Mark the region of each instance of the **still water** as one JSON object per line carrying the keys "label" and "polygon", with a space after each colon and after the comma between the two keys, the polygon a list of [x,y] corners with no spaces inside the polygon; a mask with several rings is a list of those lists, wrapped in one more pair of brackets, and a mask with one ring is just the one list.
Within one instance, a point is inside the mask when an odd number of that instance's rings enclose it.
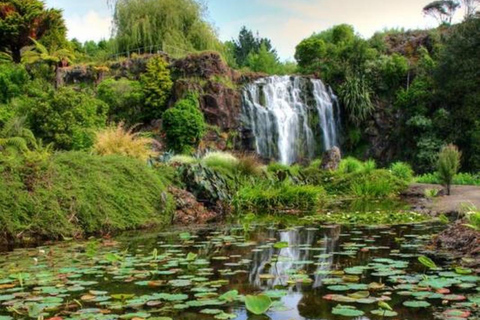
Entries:
{"label": "still water", "polygon": [[[194,319],[268,319],[279,320],[302,319],[348,319],[344,315],[352,315],[350,319],[363,320],[388,319],[379,315],[379,302],[384,300],[391,308],[390,319],[430,320],[437,319],[480,319],[478,307],[480,301],[479,278],[473,270],[455,270],[448,257],[436,255],[433,259],[439,268],[430,271],[418,262],[418,255],[428,253],[428,242],[442,227],[433,223],[390,227],[292,226],[269,225],[237,227],[219,226],[196,230],[164,233],[144,232],[127,233],[117,239],[79,243],[64,243],[32,249],[20,249],[0,255],[0,320],[60,317],[64,319],[138,319],[146,318],[187,320]],[[272,307],[265,315],[254,316],[245,309],[244,296],[263,293],[272,298]],[[223,297],[226,292],[234,293],[232,299]]]}

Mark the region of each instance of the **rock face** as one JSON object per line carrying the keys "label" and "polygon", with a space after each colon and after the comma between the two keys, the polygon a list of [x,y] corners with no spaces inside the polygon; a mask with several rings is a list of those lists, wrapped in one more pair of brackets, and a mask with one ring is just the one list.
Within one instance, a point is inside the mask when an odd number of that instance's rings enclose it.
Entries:
{"label": "rock face", "polygon": [[205,206],[197,201],[194,195],[184,190],[173,187],[170,187],[168,192],[174,196],[176,206],[173,220],[174,224],[181,225],[205,224],[214,220],[217,219],[217,214],[213,212],[206,209]]}
{"label": "rock face", "polygon": [[341,161],[341,152],[339,148],[338,147],[334,147],[324,153],[322,160],[321,168],[324,170],[330,170],[332,171],[337,170]]}

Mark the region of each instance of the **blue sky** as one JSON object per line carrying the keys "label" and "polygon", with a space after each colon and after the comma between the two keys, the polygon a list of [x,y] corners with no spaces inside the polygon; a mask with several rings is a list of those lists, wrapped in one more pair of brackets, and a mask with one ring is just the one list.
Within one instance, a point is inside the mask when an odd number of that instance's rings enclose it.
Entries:
{"label": "blue sky", "polygon": [[[276,0],[205,0],[209,8],[208,20],[213,24],[222,40],[230,40],[237,35],[243,24],[255,31],[259,31],[260,35],[271,38],[282,59],[292,61],[296,45],[304,38],[315,32],[319,32],[337,24],[346,23],[353,25],[359,33],[366,37],[370,37],[375,31],[393,27],[418,28],[425,28],[437,25],[436,21],[423,15],[422,8],[432,0]],[[46,0],[48,7],[63,8],[70,39],[75,37],[81,41],[92,40],[98,40],[110,37],[111,23],[111,11],[107,5],[107,0]],[[461,18],[461,11],[457,16],[457,20]]]}

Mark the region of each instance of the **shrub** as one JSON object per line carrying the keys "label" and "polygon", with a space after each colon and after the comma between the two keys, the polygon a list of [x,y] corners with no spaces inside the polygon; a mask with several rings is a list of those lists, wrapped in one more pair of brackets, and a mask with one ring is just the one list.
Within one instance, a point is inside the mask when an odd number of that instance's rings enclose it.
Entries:
{"label": "shrub", "polygon": [[352,157],[347,157],[340,162],[338,171],[342,173],[352,173],[361,171],[363,168],[363,163],[359,160],[356,159]]}
{"label": "shrub", "polygon": [[39,165],[34,175],[31,171],[32,164],[18,157],[16,164],[0,164],[0,235],[10,237],[21,234],[26,236],[35,235],[39,237],[54,238],[69,237],[104,232],[105,233],[154,225],[167,225],[171,220],[171,201],[166,193],[162,180],[155,171],[140,161],[122,156],[98,156],[80,152],[57,153],[45,164]]}
{"label": "shrub", "polygon": [[246,176],[258,176],[262,175],[263,172],[261,162],[260,164],[257,158],[257,157],[250,155],[244,155],[238,158],[237,170],[239,174]]}
{"label": "shrub", "polygon": [[141,78],[141,83],[143,87],[143,91],[145,96],[145,109],[143,113],[143,120],[146,121],[160,118],[165,110],[170,96],[173,85],[168,67],[168,64],[163,57],[157,56],[149,60],[146,73]]}
{"label": "shrub", "polygon": [[398,178],[403,180],[407,182],[411,182],[413,180],[413,176],[414,174],[413,170],[409,164],[402,162],[395,162],[390,166],[390,170],[392,174]]}
{"label": "shrub", "polygon": [[190,152],[197,147],[200,141],[203,137],[206,131],[206,126],[204,117],[198,106],[198,101],[196,97],[190,94],[186,99],[180,100],[176,105],[165,112],[163,116],[163,124],[166,136],[168,147],[174,151],[180,153],[186,153]]}
{"label": "shrub", "polygon": [[444,147],[440,153],[437,164],[438,175],[441,183],[446,187],[448,196],[451,192],[451,186],[453,179],[458,172],[460,165],[461,158],[461,154],[457,147],[453,145],[449,145]]}
{"label": "shrub", "polygon": [[20,95],[23,94],[25,85],[27,84],[30,78],[27,72],[23,66],[10,64],[2,64],[0,70],[0,104],[8,103],[11,99]]}
{"label": "shrub", "polygon": [[68,150],[74,149],[78,150],[90,148],[93,144],[95,139],[95,132],[100,128],[104,127],[107,119],[108,106],[102,101],[92,97],[88,94],[83,92],[78,92],[71,88],[64,87],[38,99],[35,106],[31,106],[29,118],[33,130],[36,136],[48,142],[53,142],[56,147]]}
{"label": "shrub", "polygon": [[236,171],[239,161],[236,157],[229,153],[219,152],[211,152],[206,154],[202,160],[202,163],[206,166],[213,169],[217,169],[226,173],[233,173]]}
{"label": "shrub", "polygon": [[325,187],[330,192],[334,192],[346,195],[352,195],[356,197],[369,198],[375,198],[393,196],[404,190],[409,185],[404,181],[399,179],[387,170],[375,170],[369,173],[361,172],[357,172],[335,176]]}
{"label": "shrub", "polygon": [[371,159],[369,160],[367,160],[363,165],[363,171],[366,173],[370,173],[374,171],[377,167],[375,160]]}
{"label": "shrub", "polygon": [[305,186],[298,186],[287,183],[268,185],[264,183],[248,186],[240,189],[234,201],[238,209],[242,212],[273,213],[278,213],[278,211],[293,210],[307,212],[313,212],[320,208],[326,196],[324,188],[309,185]]}
{"label": "shrub", "polygon": [[125,122],[131,125],[141,122],[143,118],[145,97],[140,82],[123,78],[118,80],[112,79],[108,79],[100,83],[97,89],[97,97],[109,105],[109,120],[113,122]]}
{"label": "shrub", "polygon": [[[475,185],[480,186],[480,175],[476,175],[468,173],[459,173],[453,178],[452,185]],[[434,184],[441,184],[438,173],[429,173],[417,177],[415,180],[419,183]]]}
{"label": "shrub", "polygon": [[111,127],[97,132],[94,147],[94,152],[100,155],[122,155],[138,159],[145,162],[156,154],[152,149],[152,145],[156,140],[139,136],[139,133],[133,133],[133,127],[130,129],[125,129],[123,124],[120,124],[116,127]]}

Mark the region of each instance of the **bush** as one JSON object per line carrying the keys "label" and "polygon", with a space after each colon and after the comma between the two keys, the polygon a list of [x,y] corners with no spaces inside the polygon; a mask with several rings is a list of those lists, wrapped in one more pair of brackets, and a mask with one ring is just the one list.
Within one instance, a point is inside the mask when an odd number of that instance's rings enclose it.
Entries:
{"label": "bush", "polygon": [[36,105],[30,107],[29,121],[36,136],[47,142],[53,142],[56,147],[67,150],[78,150],[87,149],[93,146],[96,131],[105,126],[107,117],[108,107],[103,101],[99,100],[84,92],[78,92],[71,88],[65,87],[60,89],[56,92],[52,92],[36,100]]}
{"label": "bush", "polygon": [[180,100],[176,105],[165,112],[163,116],[163,123],[168,147],[174,151],[180,153],[187,153],[191,152],[196,148],[206,132],[206,126],[203,114],[199,108],[197,98],[190,94],[186,99]]}
{"label": "bush", "polygon": [[157,56],[148,61],[146,73],[141,77],[141,81],[145,98],[145,109],[142,116],[142,121],[147,121],[160,118],[165,110],[170,96],[173,85],[168,67],[168,64],[163,57]]}
{"label": "bush", "polygon": [[239,190],[234,201],[238,210],[245,212],[268,213],[277,213],[280,211],[292,210],[306,212],[314,212],[320,208],[326,196],[324,188],[309,185],[305,186],[298,186],[286,183],[272,185],[262,184],[257,184],[245,187]]}
{"label": "bush", "polygon": [[113,122],[125,122],[128,124],[132,125],[142,121],[144,111],[144,103],[145,97],[140,82],[123,78],[118,80],[112,79],[108,79],[100,83],[97,89],[97,97],[109,105],[109,120]]}
{"label": "bush", "polygon": [[238,161],[237,170],[239,174],[246,176],[258,176],[262,175],[263,172],[261,163],[258,161],[257,157],[248,155],[244,155],[240,157],[239,157]]}
{"label": "bush", "polygon": [[451,185],[455,176],[460,168],[461,154],[457,147],[453,145],[449,145],[444,147],[440,153],[437,164],[438,175],[441,183],[446,187],[447,191],[447,195],[450,195],[451,190]]}
{"label": "bush", "polygon": [[156,154],[152,149],[152,145],[155,141],[154,139],[142,137],[137,133],[132,132],[133,128],[126,130],[123,124],[119,124],[116,128],[114,127],[108,128],[101,131],[97,132],[94,147],[94,153],[101,155],[121,155],[131,157],[145,162]]}
{"label": "bush", "polygon": [[80,152],[67,152],[54,155],[47,163],[28,163],[23,159],[17,158],[14,164],[0,163],[0,234],[10,238],[18,234],[48,238],[58,238],[131,229],[155,225],[165,225],[171,222],[171,200],[165,192],[165,187],[156,172],[140,161],[123,156],[98,156]]}
{"label": "bush", "polygon": [[412,181],[413,179],[414,172],[410,165],[406,163],[402,162],[396,162],[391,165],[390,168],[391,173],[396,177],[408,183]]}
{"label": "bush", "polygon": [[[459,173],[453,178],[452,185],[475,185],[480,186],[480,175],[476,175],[468,173]],[[442,184],[439,178],[438,173],[431,173],[425,174],[420,176],[415,179],[417,183],[434,184]]]}
{"label": "bush", "polygon": [[1,64],[0,73],[0,104],[4,104],[9,102],[13,98],[18,96],[24,93],[24,88],[30,79],[29,75],[23,66],[10,64]]}

